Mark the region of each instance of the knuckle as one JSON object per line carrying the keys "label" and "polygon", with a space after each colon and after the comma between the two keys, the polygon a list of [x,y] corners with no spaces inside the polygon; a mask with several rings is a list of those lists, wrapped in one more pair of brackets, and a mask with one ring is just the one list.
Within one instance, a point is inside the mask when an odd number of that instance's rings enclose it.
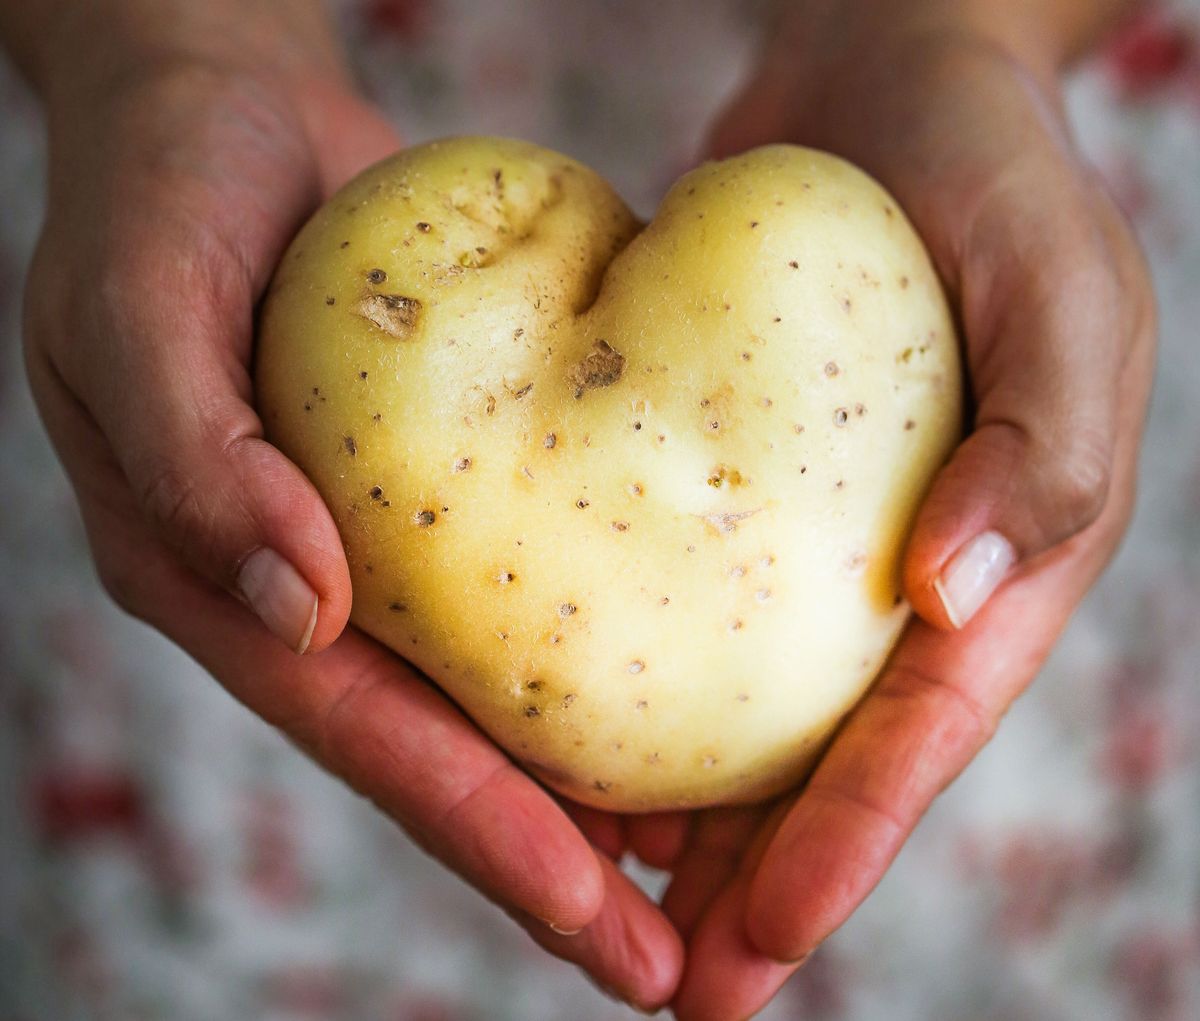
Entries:
{"label": "knuckle", "polygon": [[152,525],[177,546],[200,555],[210,525],[201,493],[201,488],[194,478],[174,465],[165,465],[153,471],[141,492],[141,504]]}
{"label": "knuckle", "polygon": [[1060,461],[1060,470],[1055,476],[1052,500],[1053,510],[1063,529],[1073,534],[1089,526],[1099,518],[1107,505],[1112,483],[1112,469],[1109,457],[1094,444],[1079,442]]}

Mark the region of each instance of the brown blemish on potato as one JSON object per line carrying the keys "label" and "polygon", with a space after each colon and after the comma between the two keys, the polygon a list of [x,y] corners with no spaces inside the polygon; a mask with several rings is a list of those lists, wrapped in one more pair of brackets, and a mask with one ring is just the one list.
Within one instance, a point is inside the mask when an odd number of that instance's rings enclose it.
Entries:
{"label": "brown blemish on potato", "polygon": [[710,754],[706,754],[702,759],[702,766],[705,768],[711,768],[718,764],[718,759],[714,756]]}
{"label": "brown blemish on potato", "polygon": [[556,434],[552,432],[547,434],[544,438],[543,445],[545,449],[554,449],[557,444],[557,438]]}
{"label": "brown blemish on potato", "polygon": [[369,489],[369,495],[372,500],[381,500],[383,493],[381,486],[376,485]]}
{"label": "brown blemish on potato", "polygon": [[382,268],[373,268],[367,272],[366,277],[369,282],[374,285],[378,285],[387,281],[387,273]]}
{"label": "brown blemish on potato", "polygon": [[407,607],[405,604],[394,601],[388,604],[388,610],[393,613],[403,613],[407,611]]}
{"label": "brown blemish on potato", "polygon": [[472,466],[472,459],[469,457],[460,457],[454,462],[453,469],[454,473],[460,473],[468,471]]}
{"label": "brown blemish on potato", "polygon": [[535,718],[540,716],[540,709],[534,705],[526,705],[523,710],[524,716],[527,718]]}
{"label": "brown blemish on potato", "polygon": [[414,523],[421,527],[426,528],[432,526],[436,520],[436,516],[434,511],[426,509],[416,513],[414,517]]}
{"label": "brown blemish on potato", "polygon": [[795,270],[799,268],[799,264],[797,260],[792,260],[787,263],[789,267]]}
{"label": "brown blemish on potato", "polygon": [[540,691],[544,686],[543,680],[537,679],[532,679],[527,682],[525,686],[529,691]]}
{"label": "brown blemish on potato", "polygon": [[586,391],[611,386],[620,380],[627,360],[605,340],[601,339],[595,342],[591,352],[580,362],[570,367],[567,374],[568,380],[574,389],[574,397],[579,400]]}
{"label": "brown blemish on potato", "polygon": [[357,453],[357,446],[354,437],[348,435],[343,437],[343,445],[348,454],[352,457],[355,457]]}
{"label": "brown blemish on potato", "polygon": [[867,410],[865,405],[860,402],[855,404],[854,409],[856,417],[863,417]]}
{"label": "brown blemish on potato", "polygon": [[532,390],[534,386],[533,382],[529,382],[515,391],[509,390],[514,399],[520,400],[529,394]]}
{"label": "brown blemish on potato", "polygon": [[759,225],[759,221],[750,221],[750,229],[755,229]]}
{"label": "brown blemish on potato", "polygon": [[640,699],[635,702],[634,708],[639,711],[647,709],[649,706],[648,700],[644,699]]}
{"label": "brown blemish on potato", "polygon": [[909,431],[913,430],[916,426],[917,423],[911,419],[907,419],[904,425],[904,430]]}
{"label": "brown blemish on potato", "polygon": [[364,381],[368,379],[368,370],[360,370],[358,373],[358,378]]}
{"label": "brown blemish on potato", "polygon": [[344,250],[344,249],[348,248],[350,244],[350,240],[345,240],[340,243],[339,248]]}
{"label": "brown blemish on potato", "polygon": [[843,311],[848,314],[852,311],[852,302],[849,296],[843,296],[839,303]]}
{"label": "brown blemish on potato", "polygon": [[645,757],[645,764],[652,766],[659,764],[661,760],[660,754],[656,751],[651,753]]}
{"label": "brown blemish on potato", "polygon": [[731,488],[738,488],[749,483],[736,468],[731,468],[722,464],[714,468],[707,480],[707,484],[711,487],[719,489],[727,485]]}
{"label": "brown blemish on potato", "polygon": [[644,487],[639,483],[634,483],[629,488],[630,495],[637,497],[640,497],[644,495]]}
{"label": "brown blemish on potato", "polygon": [[612,782],[599,779],[596,779],[593,783],[593,788],[600,793],[607,793],[611,791],[612,786]]}
{"label": "brown blemish on potato", "polygon": [[564,602],[558,608],[558,613],[561,618],[565,620],[577,612],[577,607],[574,603]]}
{"label": "brown blemish on potato", "polygon": [[628,522],[622,521],[613,521],[611,525],[612,530],[618,532],[624,532],[628,530],[629,526]]}
{"label": "brown blemish on potato", "polygon": [[899,285],[901,289],[906,289],[909,287],[910,281],[907,275],[899,277]]}
{"label": "brown blemish on potato", "polygon": [[336,298],[332,296],[327,296],[325,299],[325,304],[328,306],[332,306],[336,304]]}
{"label": "brown blemish on potato", "polygon": [[729,632],[736,632],[741,631],[744,627],[744,622],[740,619],[735,619],[729,624]]}
{"label": "brown blemish on potato", "polygon": [[825,375],[829,377],[836,377],[839,373],[839,367],[835,361],[830,361],[825,364],[824,369]]}
{"label": "brown blemish on potato", "polygon": [[745,693],[738,693],[735,700],[741,703],[745,703],[750,700],[750,696]]}
{"label": "brown blemish on potato", "polygon": [[421,221],[416,224],[416,228],[419,232],[427,234],[432,230],[431,225],[427,222]]}
{"label": "brown blemish on potato", "polygon": [[513,583],[515,580],[515,574],[507,570],[499,572],[496,579],[499,584],[506,585]]}
{"label": "brown blemish on potato", "polygon": [[365,297],[356,304],[353,309],[354,314],[366,319],[382,331],[400,340],[410,339],[415,330],[422,307],[420,300],[398,295],[371,294]]}
{"label": "brown blemish on potato", "polygon": [[567,693],[562,699],[561,704],[562,708],[567,709],[576,701],[578,696],[574,693]]}
{"label": "brown blemish on potato", "polygon": [[579,498],[576,502],[575,506],[579,509],[586,509],[590,505],[590,501],[585,498]]}
{"label": "brown blemish on potato", "polygon": [[772,594],[770,589],[760,589],[755,593],[755,597],[758,602],[763,603],[769,601]]}
{"label": "brown blemish on potato", "polygon": [[840,428],[847,423],[849,416],[848,410],[844,407],[839,407],[834,411],[833,419],[835,426]]}
{"label": "brown blemish on potato", "polygon": [[670,604],[670,600],[669,596],[663,596],[658,603],[662,606],[666,606]]}
{"label": "brown blemish on potato", "polygon": [[645,663],[640,660],[634,660],[629,663],[627,669],[630,674],[640,674],[645,668]]}

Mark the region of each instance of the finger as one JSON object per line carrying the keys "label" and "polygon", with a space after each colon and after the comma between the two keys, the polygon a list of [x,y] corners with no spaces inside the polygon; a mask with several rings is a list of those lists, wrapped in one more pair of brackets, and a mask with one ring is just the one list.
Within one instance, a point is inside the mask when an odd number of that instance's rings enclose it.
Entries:
{"label": "finger", "polygon": [[800,964],[779,963],[766,957],[747,939],[744,922],[749,885],[749,876],[740,875],[720,891],[688,943],[686,968],[672,1007],[678,1021],[722,1021],[751,1017],[770,1000]]}
{"label": "finger", "polygon": [[805,956],[848,917],[876,884],[930,803],[985,745],[1004,711],[1037,671],[1094,571],[1081,575],[1078,563],[1065,557],[1029,579],[1014,581],[982,613],[979,627],[970,634],[941,632],[916,620],[885,673],[849,719],[767,849],[751,887],[745,924],[750,940],[767,958],[793,962]]}
{"label": "finger", "polygon": [[655,1011],[668,1002],[676,990],[684,965],[684,949],[680,936],[656,907],[610,860],[600,858],[605,884],[604,904],[594,919],[579,933],[572,935],[559,934],[525,920],[521,920],[536,942],[557,956],[579,965],[605,992],[646,1012]]}
{"label": "finger", "polygon": [[619,861],[626,851],[627,843],[623,818],[611,813],[580,804],[568,798],[560,796],[557,800],[564,811],[593,845],[614,861]]}
{"label": "finger", "polygon": [[[28,331],[47,342],[31,346],[31,361],[44,376],[62,376],[66,389],[78,395],[110,446],[143,514],[167,543],[195,572],[246,600],[269,630],[296,652],[325,648],[344,627],[350,608],[350,578],[337,528],[318,494],[298,468],[262,438],[262,426],[252,406],[248,365],[253,305],[263,279],[248,267],[273,264],[284,238],[245,239],[240,253],[189,220],[150,223],[145,216],[131,214],[107,255],[98,286],[68,312],[65,331],[48,309],[32,307]],[[42,350],[53,349],[56,369]]]}
{"label": "finger", "polygon": [[753,838],[764,811],[760,806],[712,809],[699,814],[691,824],[688,842],[674,864],[672,878],[662,898],[662,909],[685,940],[689,939],[699,920],[723,887],[737,871],[747,846]]}
{"label": "finger", "polygon": [[692,813],[676,811],[654,813],[628,817],[626,824],[630,848],[643,863],[654,868],[669,869],[682,853],[687,841]]}
{"label": "finger", "polygon": [[936,480],[920,512],[906,556],[904,588],[921,617],[939,627],[962,628],[1013,571],[1083,531],[1099,517],[1108,501],[1114,461],[1119,379],[1139,325],[1136,293],[1123,290],[1119,263],[1078,181],[1032,180],[1024,171],[1002,181],[974,219],[963,257],[960,286],[970,377],[977,407],[974,428]]}
{"label": "finger", "polygon": [[567,932],[587,925],[602,908],[605,879],[592,848],[555,803],[536,783],[520,771],[441,694],[383,647],[351,629],[320,656],[296,658],[261,630],[246,607],[187,570],[145,525],[101,436],[76,409],[42,393],[47,423],[77,492],[97,566],[113,590],[146,620],[185,648],[235,696],[261,717],[284,731],[316,760],[400,823],[416,842],[495,901]]}

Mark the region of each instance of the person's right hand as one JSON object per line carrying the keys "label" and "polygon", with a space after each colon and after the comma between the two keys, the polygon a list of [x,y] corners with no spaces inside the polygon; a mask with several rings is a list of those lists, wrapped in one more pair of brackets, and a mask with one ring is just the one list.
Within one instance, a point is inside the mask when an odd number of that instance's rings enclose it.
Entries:
{"label": "person's right hand", "polygon": [[100,578],[118,604],[182,645],[236,697],[401,824],[414,840],[510,913],[548,950],[583,967],[598,983],[634,1003],[655,1007],[671,995],[683,967],[680,937],[653,904],[589,841],[548,794],[513,764],[442,695],[398,657],[346,625],[352,597],[339,534],[319,495],[297,467],[263,439],[250,380],[254,309],[287,242],[313,207],[359,168],[397,147],[398,139],[380,115],[355,95],[335,57],[307,56],[285,20],[261,36],[286,57],[282,71],[256,53],[210,56],[120,51],[134,44],[120,33],[88,43],[104,55],[58,66],[43,82],[50,127],[50,188],[45,226],[28,279],[26,313],[27,368],[38,406],[75,489]]}

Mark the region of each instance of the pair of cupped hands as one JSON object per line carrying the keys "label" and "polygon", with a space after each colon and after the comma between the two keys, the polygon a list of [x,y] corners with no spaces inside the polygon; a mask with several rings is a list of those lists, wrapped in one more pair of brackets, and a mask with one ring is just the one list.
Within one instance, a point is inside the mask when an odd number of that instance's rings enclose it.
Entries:
{"label": "pair of cupped hands", "polygon": [[[399,823],[413,840],[503,908],[547,951],[576,964],[611,994],[647,1011],[668,1005],[685,1021],[738,1019],[754,1013],[872,890],[931,801],[971,760],[1038,669],[1071,612],[1111,556],[1131,514],[1136,458],[1153,364],[1153,299],[1143,263],[1123,219],[1071,145],[1050,60],[1024,59],[984,33],[877,29],[800,60],[805,40],[783,29],[709,136],[713,156],[781,140],[824,147],[856,161],[894,193],[927,243],[958,316],[969,376],[972,428],[928,494],[905,557],[905,590],[917,613],[886,668],[803,788],[767,805],[640,816],[618,816],[561,801],[529,778],[422,675],[347,623],[352,587],[331,514],[299,469],[263,439],[250,377],[255,309],[283,249],[308,214],[354,173],[402,144],[392,128],[332,63],[273,74],[261,67],[181,56],[59,90],[48,99],[51,155],[48,217],[28,281],[26,326],[28,371],[43,418],[75,488],[100,578],[118,603],[183,646],[235,696]],[[653,903],[617,866],[627,852],[670,875],[661,903]]]}

